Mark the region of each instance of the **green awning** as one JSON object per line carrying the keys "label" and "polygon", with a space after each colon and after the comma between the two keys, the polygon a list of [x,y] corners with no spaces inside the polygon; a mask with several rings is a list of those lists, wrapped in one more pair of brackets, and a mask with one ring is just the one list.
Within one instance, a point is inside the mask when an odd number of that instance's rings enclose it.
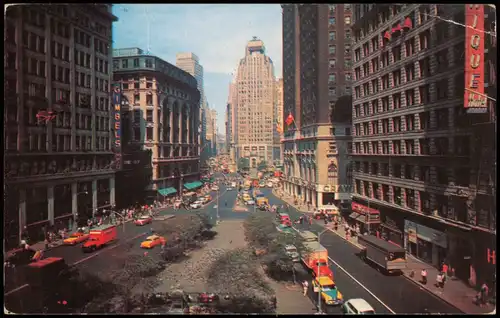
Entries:
{"label": "green awning", "polygon": [[203,186],[203,183],[199,181],[194,181],[196,182],[186,183],[185,182],[184,187],[189,190],[192,190],[200,187]]}
{"label": "green awning", "polygon": [[178,191],[175,188],[171,187],[167,188],[163,188],[158,190],[158,193],[163,196],[168,196],[168,195],[176,193]]}

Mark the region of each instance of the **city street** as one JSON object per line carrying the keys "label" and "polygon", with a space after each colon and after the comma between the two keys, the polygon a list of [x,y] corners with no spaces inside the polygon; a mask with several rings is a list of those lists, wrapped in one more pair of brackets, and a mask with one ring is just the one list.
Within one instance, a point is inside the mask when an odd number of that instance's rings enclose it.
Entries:
{"label": "city street", "polygon": [[[327,248],[331,259],[331,267],[334,272],[335,282],[346,300],[352,298],[363,298],[371,304],[377,313],[421,313],[427,311],[433,313],[461,313],[458,309],[451,306],[402,277],[396,276],[386,276],[361,260],[356,254],[359,250],[333,233],[325,232],[321,237],[321,244]],[[139,243],[149,232],[151,226],[147,225],[143,227],[136,226],[131,222],[125,224],[125,232],[122,225],[119,229],[117,242],[102,250],[95,253],[86,254],[82,252],[80,246],[67,246],[56,248],[47,252],[45,256],[54,256],[63,257],[69,265],[77,265],[81,269],[95,272],[106,267],[113,255],[113,250],[126,242],[133,242],[133,248],[139,249]],[[254,209],[248,208],[249,212],[233,212],[237,194],[237,190],[227,191],[225,186],[221,184],[219,194],[219,219],[245,219]],[[161,212],[162,215],[191,214],[202,212],[208,213],[214,223],[217,218],[217,206],[216,193],[212,192],[214,200],[202,208],[195,210],[180,210],[166,209]],[[266,188],[262,191],[269,199],[271,205],[275,204],[280,205],[284,202],[272,194],[271,189]],[[328,313],[340,313],[340,307],[329,307],[325,309]],[[298,218],[299,213],[291,206],[289,213],[292,219]],[[315,232],[321,231],[322,227],[315,223],[310,229]],[[314,295],[310,295],[312,301],[316,302]]]}
{"label": "city street", "polygon": [[[426,311],[432,313],[461,313],[461,311],[438,298],[401,276],[386,276],[357,257],[358,249],[335,234],[328,231],[321,235],[321,243],[328,251],[331,262],[330,266],[334,272],[336,282],[345,299],[354,298],[363,298],[371,304],[377,313],[422,313]],[[264,189],[264,193],[269,199],[271,205],[279,205],[286,203],[273,195],[271,189]],[[297,219],[301,214],[291,206],[289,212],[291,219]],[[316,222],[310,227],[313,232],[323,231],[323,227]],[[329,308],[328,312],[338,312],[337,308]],[[432,283],[434,278],[430,278]]]}
{"label": "city street", "polygon": [[[117,251],[117,248],[132,243],[133,248],[139,250],[140,248],[140,243],[146,236],[150,234],[150,229],[154,226],[155,220],[153,223],[145,226],[137,226],[132,222],[128,222],[119,226],[118,225],[117,240],[106,247],[93,253],[83,253],[81,247],[81,243],[74,246],[62,246],[51,249],[44,253],[44,257],[62,257],[69,266],[76,266],[87,271],[96,272],[109,265],[110,259],[113,255],[113,251]],[[182,214],[192,214],[200,212],[208,212],[215,223],[216,219],[216,192],[210,192],[214,200],[202,208],[195,210],[187,210],[183,209],[175,211],[172,207],[160,211],[160,216]],[[5,285],[4,289],[7,294],[20,287],[25,286],[25,282],[13,279],[20,275],[13,275],[12,269],[8,268],[6,274]],[[222,185],[220,189],[220,195],[223,195],[227,200],[233,199],[232,205],[236,197],[236,191],[229,193],[226,198],[225,189]],[[222,217],[229,215],[231,206],[228,200],[228,208],[221,208],[220,211]],[[219,202],[224,202],[221,198]]]}

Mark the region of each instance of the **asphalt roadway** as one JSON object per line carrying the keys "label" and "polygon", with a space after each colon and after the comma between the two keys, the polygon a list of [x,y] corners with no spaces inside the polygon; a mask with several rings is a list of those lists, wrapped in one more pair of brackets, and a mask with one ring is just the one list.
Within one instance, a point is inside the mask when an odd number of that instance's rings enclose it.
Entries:
{"label": "asphalt roadway", "polygon": [[[401,276],[386,276],[357,257],[358,249],[335,234],[328,231],[321,235],[321,244],[327,248],[331,261],[330,265],[334,273],[334,278],[340,292],[344,295],[344,299],[362,298],[369,302],[378,314],[387,313],[407,314],[428,312],[449,314],[454,313],[461,313],[458,309],[452,306]],[[134,249],[140,250],[139,244],[150,231],[151,225],[137,226],[131,222],[119,227],[117,242],[103,249],[93,253],[83,253],[79,245],[58,247],[46,252],[46,256],[64,257],[67,264],[76,266],[85,271],[96,272],[109,266],[110,259],[120,250],[116,248],[125,244],[131,244]],[[178,214],[191,214],[199,212],[206,212],[215,223],[218,213],[219,219],[244,219],[254,211],[250,206],[247,212],[237,212],[232,210],[236,203],[237,190],[227,191],[225,185],[220,185],[219,200],[214,200],[200,209],[194,210],[180,210],[166,209],[160,212],[161,215]],[[272,194],[271,189],[263,189],[263,193],[268,197],[271,205],[280,205],[286,203]],[[292,219],[297,219],[300,213],[291,206],[288,212]],[[322,226],[316,223],[309,228],[315,233],[323,230]],[[325,312],[332,313],[340,313],[340,308],[328,306]],[[16,287],[7,288],[3,290],[10,291]],[[312,302],[316,301],[314,296],[310,295]],[[214,198],[216,193],[212,193]],[[21,284],[17,284],[18,289]]]}
{"label": "asphalt roadway", "polygon": [[[359,249],[344,240],[334,233],[327,231],[320,236],[320,242],[328,251],[331,269],[334,273],[334,279],[345,300],[353,298],[363,298],[372,306],[377,313],[399,314],[432,313],[453,314],[462,313],[461,311],[401,276],[390,276],[382,273],[358,257]],[[264,194],[269,198],[270,204],[282,205],[286,203],[273,195],[271,189],[264,189]],[[325,230],[316,220],[311,227],[304,225],[303,227],[317,233]],[[290,206],[288,213],[292,219],[296,219],[300,216],[300,212]],[[340,313],[340,308],[328,306],[327,313]]]}

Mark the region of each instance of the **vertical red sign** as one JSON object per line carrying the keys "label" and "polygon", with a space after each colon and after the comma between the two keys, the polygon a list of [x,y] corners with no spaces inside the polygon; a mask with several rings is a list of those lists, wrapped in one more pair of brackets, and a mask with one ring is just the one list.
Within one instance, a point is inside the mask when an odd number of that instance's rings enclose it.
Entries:
{"label": "vertical red sign", "polygon": [[485,84],[484,73],[484,15],[484,5],[474,4],[466,4],[465,15],[465,22],[466,26],[465,33],[465,80],[464,105],[468,113],[483,113],[487,112],[487,99],[485,95],[484,82]]}

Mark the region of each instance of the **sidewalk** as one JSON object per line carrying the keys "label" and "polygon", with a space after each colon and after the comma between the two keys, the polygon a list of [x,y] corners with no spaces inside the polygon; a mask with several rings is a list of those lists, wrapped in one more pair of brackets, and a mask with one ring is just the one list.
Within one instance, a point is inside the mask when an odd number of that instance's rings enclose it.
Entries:
{"label": "sidewalk", "polygon": [[[443,291],[434,285],[438,271],[435,267],[416,258],[412,254],[407,254],[408,267],[403,272],[405,278],[432,293],[436,296],[467,314],[483,314],[490,313],[496,308],[492,304],[488,304],[482,307],[475,305],[474,300],[478,292],[460,280],[448,277]],[[420,271],[425,268],[427,270],[428,276],[428,282],[425,286],[420,283]],[[343,239],[346,240],[345,232],[343,226],[339,225],[338,230],[328,229],[332,232],[336,234]],[[284,195],[281,199],[303,213],[308,213],[305,209],[302,210],[294,206],[292,198]],[[358,243],[357,237],[350,237],[348,242],[360,249],[363,247]],[[324,226],[323,222],[315,221],[317,225]],[[414,273],[414,277],[410,277],[412,270]]]}

